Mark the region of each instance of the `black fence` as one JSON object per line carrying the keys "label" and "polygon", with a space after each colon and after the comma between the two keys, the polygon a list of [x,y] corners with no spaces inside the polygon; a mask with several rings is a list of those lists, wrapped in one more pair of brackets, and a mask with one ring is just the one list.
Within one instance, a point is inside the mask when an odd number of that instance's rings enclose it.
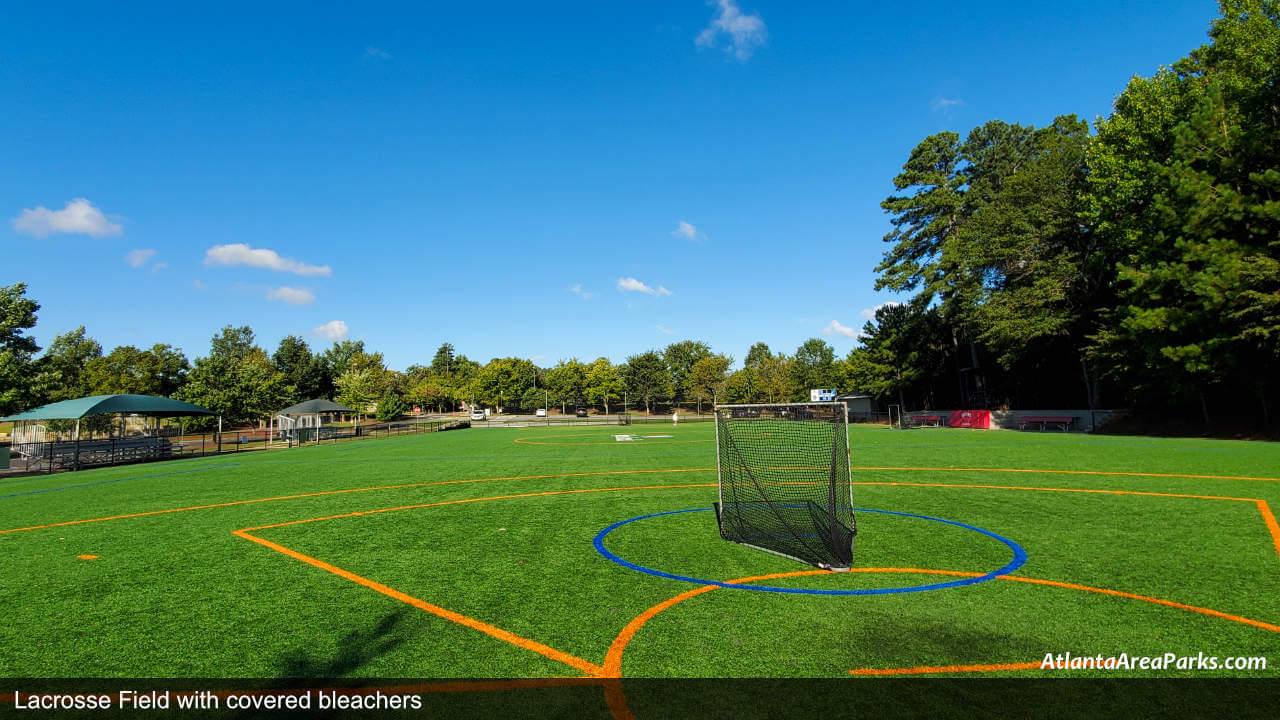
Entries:
{"label": "black fence", "polygon": [[461,419],[395,422],[348,426],[328,426],[290,430],[236,430],[190,435],[166,432],[122,438],[65,440],[56,437],[43,442],[19,443],[6,447],[0,445],[0,453],[9,453],[9,470],[20,472],[53,472],[264,450],[428,433],[469,427],[468,421]]}

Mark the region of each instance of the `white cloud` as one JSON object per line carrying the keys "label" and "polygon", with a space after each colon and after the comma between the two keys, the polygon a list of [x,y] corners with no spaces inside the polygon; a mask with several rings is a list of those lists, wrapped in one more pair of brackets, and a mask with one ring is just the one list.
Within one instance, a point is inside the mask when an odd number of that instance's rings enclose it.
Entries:
{"label": "white cloud", "polygon": [[656,329],[660,332],[668,335],[675,334],[674,330],[667,328],[661,325],[657,325]]}
{"label": "white cloud", "polygon": [[724,35],[728,36],[728,44],[724,50],[742,62],[749,59],[757,47],[763,46],[767,38],[767,29],[761,17],[755,13],[744,15],[740,10],[734,0],[714,0],[717,10],[709,26],[702,31],[695,40],[695,44],[700,47],[717,47],[719,36]]}
{"label": "white cloud", "polygon": [[167,263],[160,262],[154,264],[151,269],[151,272],[155,273],[167,268],[168,267]]}
{"label": "white cloud", "polygon": [[660,285],[655,289],[633,277],[620,278],[617,282],[617,287],[619,291],[634,292],[640,292],[652,295],[656,297],[669,296],[673,294],[671,291]]}
{"label": "white cloud", "polygon": [[838,334],[850,338],[858,338],[858,333],[852,328],[844,325],[833,319],[827,327],[823,330],[824,334],[831,335]]}
{"label": "white cloud", "polygon": [[32,209],[24,209],[20,215],[12,220],[12,228],[19,233],[41,238],[57,233],[86,234],[95,237],[118,236],[123,232],[121,224],[110,222],[104,214],[89,201],[83,198],[77,198],[68,202],[63,210],[52,211],[42,206]]}
{"label": "white cloud", "polygon": [[370,59],[379,60],[387,60],[391,58],[390,54],[378,48],[371,46],[366,47],[365,57]]}
{"label": "white cloud", "polygon": [[313,329],[313,332],[334,342],[339,342],[348,338],[349,334],[349,329],[345,322],[338,320],[334,320]]}
{"label": "white cloud", "polygon": [[889,301],[876,306],[872,308],[867,308],[860,311],[860,316],[866,320],[875,320],[876,311],[882,308],[889,307],[895,307],[901,305],[899,302]]}
{"label": "white cloud", "polygon": [[965,102],[961,98],[951,99],[943,97],[939,97],[931,102],[931,109],[936,112],[941,111],[948,110],[954,107],[963,106]]}
{"label": "white cloud", "polygon": [[676,229],[669,234],[673,237],[685,239],[694,242],[699,242],[706,239],[706,234],[698,231],[696,227],[684,220],[680,220]]}
{"label": "white cloud", "polygon": [[125,257],[127,263],[133,267],[137,268],[147,263],[155,254],[155,249],[136,249],[129,252]]}
{"label": "white cloud", "polygon": [[293,305],[309,305],[314,303],[315,299],[315,295],[310,290],[303,288],[297,288],[286,286],[281,287],[270,290],[267,295],[268,299],[281,301]]}
{"label": "white cloud", "polygon": [[581,284],[575,284],[568,289],[568,291],[577,295],[582,299],[585,300],[592,298],[595,294],[592,292],[583,290]]}
{"label": "white cloud", "polygon": [[218,245],[207,250],[204,264],[212,266],[235,266],[242,265],[291,273],[304,276],[320,275],[327,276],[331,275],[331,269],[328,265],[322,266],[311,265],[289,258],[283,258],[273,250],[260,248],[255,250],[247,244],[238,243],[234,244]]}

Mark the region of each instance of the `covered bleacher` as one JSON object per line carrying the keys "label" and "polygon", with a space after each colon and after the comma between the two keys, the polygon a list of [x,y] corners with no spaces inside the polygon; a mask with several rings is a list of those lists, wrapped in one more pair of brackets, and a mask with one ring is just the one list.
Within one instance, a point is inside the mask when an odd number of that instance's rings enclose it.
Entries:
{"label": "covered bleacher", "polygon": [[[217,414],[206,408],[175,399],[147,395],[115,394],[85,397],[48,404],[0,420],[14,423],[10,450],[23,460],[28,469],[47,471],[74,469],[167,459],[175,455],[174,433],[161,428],[161,419],[189,416]],[[105,415],[118,415],[117,422],[93,423],[98,431],[82,436],[82,419]],[[50,430],[56,424],[69,425],[65,433]],[[176,434],[181,437],[181,426]]]}

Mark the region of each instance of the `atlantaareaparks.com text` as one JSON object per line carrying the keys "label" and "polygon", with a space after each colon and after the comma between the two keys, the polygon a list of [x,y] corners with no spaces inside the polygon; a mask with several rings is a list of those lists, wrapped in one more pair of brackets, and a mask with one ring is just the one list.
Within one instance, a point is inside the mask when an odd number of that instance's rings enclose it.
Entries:
{"label": "atlantaareaparks.com text", "polygon": [[1126,653],[1112,656],[1094,655],[1080,656],[1069,652],[1061,654],[1046,653],[1040,669],[1066,670],[1070,669],[1123,670],[1266,670],[1268,660],[1264,657],[1233,656],[1224,658],[1206,655],[1202,652],[1192,655],[1179,655],[1174,652],[1156,656],[1131,656]]}

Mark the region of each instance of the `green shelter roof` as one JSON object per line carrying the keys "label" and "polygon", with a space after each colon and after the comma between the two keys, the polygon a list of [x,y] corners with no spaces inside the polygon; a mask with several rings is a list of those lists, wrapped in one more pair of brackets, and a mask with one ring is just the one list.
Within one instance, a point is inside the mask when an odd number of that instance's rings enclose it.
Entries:
{"label": "green shelter roof", "polygon": [[215,412],[203,407],[175,399],[155,396],[126,394],[116,394],[85,397],[43,405],[8,417],[0,418],[0,421],[15,421],[80,418],[91,415],[118,413],[129,413],[161,417],[200,415],[215,415]]}
{"label": "green shelter roof", "polygon": [[277,414],[284,415],[297,415],[313,413],[322,413],[335,412],[354,413],[356,411],[338,403],[325,399],[312,399],[294,405],[279,411]]}

